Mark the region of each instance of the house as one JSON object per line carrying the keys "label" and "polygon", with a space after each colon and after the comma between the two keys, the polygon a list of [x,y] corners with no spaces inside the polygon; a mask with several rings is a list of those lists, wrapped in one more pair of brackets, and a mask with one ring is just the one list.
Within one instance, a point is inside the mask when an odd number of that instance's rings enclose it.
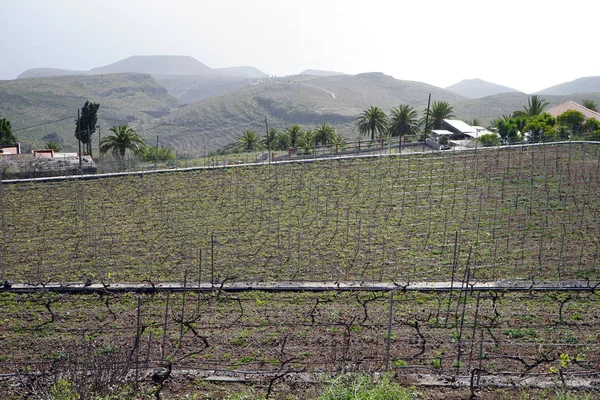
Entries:
{"label": "house", "polygon": [[560,104],[553,107],[546,111],[549,114],[556,118],[563,113],[569,110],[573,110],[581,112],[584,116],[584,120],[591,118],[597,119],[600,123],[600,113],[589,109],[573,101],[570,100]]}

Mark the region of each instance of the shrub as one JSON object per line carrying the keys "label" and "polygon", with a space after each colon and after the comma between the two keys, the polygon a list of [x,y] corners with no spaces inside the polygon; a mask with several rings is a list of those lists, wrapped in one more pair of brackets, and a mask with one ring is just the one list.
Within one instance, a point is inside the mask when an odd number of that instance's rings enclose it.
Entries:
{"label": "shrub", "polygon": [[343,374],[328,382],[327,386],[318,400],[396,400],[411,399],[414,393],[412,390],[405,388],[398,383],[392,382],[389,374],[385,374],[379,377],[379,379],[375,380],[367,376],[356,376],[349,374]]}
{"label": "shrub", "polygon": [[500,139],[498,135],[494,134],[486,134],[479,136],[478,141],[483,147],[487,147],[498,146],[500,143]]}

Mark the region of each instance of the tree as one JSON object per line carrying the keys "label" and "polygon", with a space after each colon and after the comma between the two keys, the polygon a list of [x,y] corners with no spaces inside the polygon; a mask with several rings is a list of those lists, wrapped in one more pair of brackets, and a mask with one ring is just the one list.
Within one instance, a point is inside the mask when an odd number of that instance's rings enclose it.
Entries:
{"label": "tree", "polygon": [[[453,112],[454,112],[453,108],[448,102],[444,101],[434,101],[431,106],[431,109],[429,110],[428,125],[427,129],[441,129],[443,125],[443,120],[446,119],[453,118],[454,116]],[[427,110],[424,110],[423,124],[427,118]]]}
{"label": "tree", "polygon": [[316,128],[314,132],[314,136],[315,144],[321,143],[323,146],[332,142],[333,138],[336,133],[332,126],[326,123],[324,123]]}
{"label": "tree", "polygon": [[500,139],[498,135],[491,133],[493,134],[484,134],[478,137],[477,139],[480,144],[484,147],[488,147],[497,146],[500,144]]}
{"label": "tree", "polygon": [[389,123],[389,135],[393,137],[408,135],[414,135],[418,134],[419,128],[418,114],[416,110],[407,105],[401,105],[398,107],[391,108],[390,115],[391,117]]}
{"label": "tree", "polygon": [[50,141],[46,143],[46,149],[50,149],[54,151],[55,152],[59,152],[61,151],[61,147],[60,144],[54,141]]}
{"label": "tree", "polygon": [[300,133],[300,134],[297,140],[297,147],[303,148],[307,151],[308,151],[312,148],[315,143],[315,133],[311,130],[305,130]]}
{"label": "tree", "polygon": [[118,127],[114,126],[109,129],[115,134],[113,135],[105,137],[101,140],[100,150],[101,154],[105,154],[110,151],[117,157],[122,160],[123,160],[128,150],[133,154],[137,156],[141,155],[144,148],[145,148],[145,144],[143,140],[137,133],[135,129],[131,128],[126,125],[119,125]]}
{"label": "tree", "polygon": [[366,136],[370,134],[371,140],[374,140],[376,136],[381,137],[386,133],[388,121],[387,117],[384,111],[377,107],[371,106],[370,108],[362,112],[357,119],[358,130],[361,135]]}
{"label": "tree", "polygon": [[75,136],[87,148],[86,153],[92,156],[91,137],[96,130],[97,120],[97,112],[99,108],[99,104],[86,101],[81,111],[79,118],[76,122]]}
{"label": "tree", "polygon": [[570,135],[574,135],[578,133],[583,122],[585,117],[581,112],[574,110],[568,110],[557,116],[556,121],[559,125],[567,128],[559,130],[566,133],[560,135],[562,139],[568,139]]}
{"label": "tree", "polygon": [[532,95],[528,100],[528,106],[523,105],[523,111],[515,111],[513,114],[514,117],[533,117],[542,114],[544,110],[549,104],[546,100],[541,98],[537,95]]}
{"label": "tree", "polygon": [[277,134],[277,129],[273,128],[269,128],[267,132],[263,138],[263,143],[267,149],[271,150],[272,146]]}
{"label": "tree", "polygon": [[11,124],[9,120],[4,118],[0,118],[0,145],[11,145],[17,143],[17,138],[13,135]]}
{"label": "tree", "polygon": [[296,147],[296,143],[302,132],[302,128],[298,125],[295,124],[290,127],[287,127],[285,130],[289,136],[290,138],[290,143],[291,147]]}
{"label": "tree", "polygon": [[499,133],[504,142],[509,143],[513,143],[518,141],[522,139],[522,133],[529,119],[525,117],[510,117],[500,119],[496,122]]}
{"label": "tree", "polygon": [[272,144],[272,149],[275,150],[287,150],[290,148],[291,144],[290,135],[286,132],[281,132],[276,134],[275,138]]}
{"label": "tree", "polygon": [[545,112],[535,117],[528,119],[523,132],[527,132],[527,139],[531,142],[546,142],[556,140],[556,132],[554,127],[556,123],[555,118]]}
{"label": "tree", "polygon": [[252,151],[258,149],[260,146],[260,139],[258,135],[254,131],[250,130],[246,130],[238,139],[238,144],[248,151]]}
{"label": "tree", "polygon": [[583,133],[588,133],[600,130],[600,121],[594,118],[589,118],[583,123],[582,128]]}
{"label": "tree", "polygon": [[598,111],[598,109],[597,105],[595,101],[590,99],[586,99],[588,100],[583,100],[583,101],[582,105],[587,108],[593,111]]}

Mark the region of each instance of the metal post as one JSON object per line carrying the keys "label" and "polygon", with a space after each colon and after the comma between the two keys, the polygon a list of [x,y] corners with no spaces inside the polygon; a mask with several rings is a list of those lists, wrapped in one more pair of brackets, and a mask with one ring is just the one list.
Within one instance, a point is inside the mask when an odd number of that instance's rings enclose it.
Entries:
{"label": "metal post", "polygon": [[387,335],[386,340],[387,338],[386,349],[385,370],[389,370],[389,361],[390,355],[391,337],[392,321],[393,313],[393,298],[394,292],[392,289],[390,292],[389,310],[387,330]]}

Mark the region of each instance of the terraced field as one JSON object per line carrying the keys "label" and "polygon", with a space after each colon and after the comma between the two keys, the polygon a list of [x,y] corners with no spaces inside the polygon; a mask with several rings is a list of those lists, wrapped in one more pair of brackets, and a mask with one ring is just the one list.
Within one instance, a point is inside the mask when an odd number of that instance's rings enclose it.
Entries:
{"label": "terraced field", "polygon": [[[592,389],[600,366],[598,274],[600,154],[596,145],[570,143],[463,152],[347,159],[135,175],[96,179],[2,184],[1,270],[4,278],[19,283],[81,282],[102,283],[107,290],[89,294],[61,294],[43,290],[31,293],[0,292],[2,347],[12,349],[0,358],[3,387],[20,394],[61,379],[80,385],[81,371],[95,371],[99,386],[116,388],[137,376],[142,393],[161,393],[172,399],[205,390],[213,398],[223,397],[228,389],[210,379],[240,380],[252,383],[252,390],[280,398],[313,398],[324,374],[344,371],[367,372],[394,370],[397,379],[412,385],[439,385],[491,399],[493,387],[559,386]],[[291,281],[395,283],[394,291],[296,292],[283,289]],[[146,282],[151,285],[170,282],[214,284],[214,290],[171,293],[158,290],[150,294],[116,293],[107,289],[119,282]],[[480,282],[501,280],[531,281],[532,290],[517,292],[472,289]],[[247,291],[238,293],[223,291],[224,284],[237,281],[281,283],[281,292]],[[588,281],[582,291],[537,291],[532,288],[537,281]],[[408,282],[451,281],[454,289],[437,292],[404,292]],[[154,372],[158,366],[168,367],[169,377],[162,382]]]}

